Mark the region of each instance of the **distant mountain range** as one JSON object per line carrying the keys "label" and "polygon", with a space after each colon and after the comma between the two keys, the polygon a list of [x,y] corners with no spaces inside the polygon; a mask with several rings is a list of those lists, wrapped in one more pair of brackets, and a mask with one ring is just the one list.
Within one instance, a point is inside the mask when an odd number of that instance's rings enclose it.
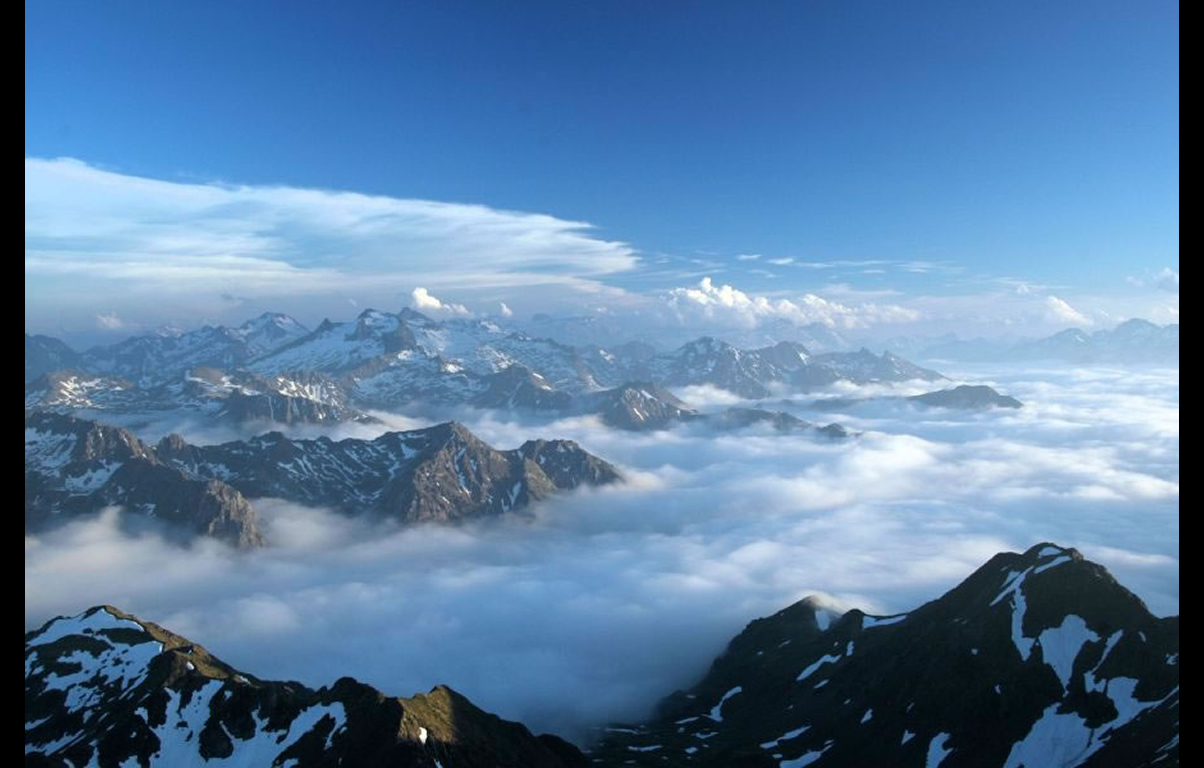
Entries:
{"label": "distant mountain range", "polygon": [[72,370],[59,370],[44,374],[25,386],[25,408],[67,413],[149,414],[174,412],[213,422],[237,424],[259,421],[279,424],[360,422],[371,423],[376,419],[350,406],[347,390],[340,382],[320,374],[304,372],[266,377],[243,371],[228,372],[211,368],[192,368],[176,380],[156,385],[140,386],[121,378]]}
{"label": "distant mountain range", "polygon": [[952,360],[970,362],[1029,362],[1052,361],[1079,364],[1105,363],[1120,364],[1154,364],[1179,365],[1179,323],[1159,326],[1142,319],[1131,319],[1110,330],[1101,330],[1090,333],[1074,327],[1045,338],[1012,342],[985,339],[965,340],[954,339],[925,345],[917,351],[918,358],[928,360]]}
{"label": "distant mountain range", "polygon": [[998,554],[951,592],[906,614],[874,617],[855,610],[840,615],[812,597],[748,625],[696,686],[665,698],[650,722],[610,726],[590,756],[595,764],[655,766],[913,766],[917,768],[1178,765],[1179,618],[1159,619],[1103,569],[1073,550],[1042,543],[1022,554]]}
{"label": "distant mountain range", "polygon": [[[866,350],[813,354],[796,341],[747,350],[705,336],[664,354],[632,342],[612,347],[574,347],[504,328],[492,320],[433,320],[408,308],[396,314],[367,309],[349,323],[324,322],[311,331],[285,315],[265,314],[235,328],[207,327],[192,332],[143,336],[78,354],[53,338],[26,336],[26,408],[81,414],[177,411],[208,420],[231,422],[322,423],[368,419],[364,411],[414,405],[516,410],[556,415],[598,413],[607,424],[632,429],[660,428],[670,422],[693,419],[692,410],[669,395],[665,387],[712,386],[752,400],[770,397],[774,392],[823,388],[842,381],[857,384],[942,380],[942,375],[889,353],[875,355]],[[632,401],[657,391],[645,409]],[[733,425],[741,420],[725,417],[713,423]]]}
{"label": "distant mountain range", "polygon": [[175,434],[150,447],[126,430],[61,414],[27,411],[25,423],[25,529],[43,528],[112,505],[123,505],[131,515],[162,520],[182,535],[209,535],[246,548],[264,543],[249,498],[270,497],[329,507],[351,514],[395,519],[405,523],[432,522],[446,523],[512,512],[560,491],[615,482],[620,479],[617,469],[569,441],[530,441],[511,451],[496,451],[459,424],[450,423],[413,431],[387,433],[373,440],[292,440],[276,432],[222,445],[192,446]]}
{"label": "distant mountain range", "polygon": [[841,614],[812,597],[746,626],[695,687],[669,695],[649,722],[610,725],[585,755],[556,737],[540,736],[481,711],[462,696],[442,686],[412,698],[391,698],[348,677],[316,692],[296,683],[267,682],[225,664],[191,641],[109,607],[94,608],[76,617],[56,619],[25,636],[25,745],[27,765],[206,765],[224,759],[240,765],[341,766],[722,766],[895,766],[920,768],[1078,766],[1171,766],[1179,764],[1179,617],[1155,618],[1138,598],[1074,550],[1044,543],[1024,552],[998,554],[949,593],[906,614],[875,617],[856,610]]}

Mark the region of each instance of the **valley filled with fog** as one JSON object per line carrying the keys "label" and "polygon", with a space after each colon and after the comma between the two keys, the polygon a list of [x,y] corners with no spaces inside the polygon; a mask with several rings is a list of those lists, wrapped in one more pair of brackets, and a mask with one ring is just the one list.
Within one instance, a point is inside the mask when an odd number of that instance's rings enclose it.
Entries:
{"label": "valley filled with fog", "polygon": [[[643,433],[606,427],[592,414],[534,420],[466,408],[450,413],[491,446],[508,450],[531,438],[567,438],[620,468],[625,482],[544,500],[521,513],[453,526],[399,526],[268,499],[253,500],[269,546],[248,553],[204,537],[180,544],[151,527],[130,528],[120,509],[25,535],[25,629],[94,604],[111,603],[201,641],[228,662],[261,675],[322,686],[345,674],[401,695],[446,682],[492,712],[584,742],[598,724],[642,718],[665,692],[691,685],[743,625],[815,593],[837,608],[859,607],[878,615],[906,611],[950,589],[996,552],[1025,549],[1043,540],[1077,548],[1138,594],[1158,616],[1179,612],[1179,369],[942,363],[939,369],[953,380],[989,384],[1025,405],[977,411],[929,408],[886,396],[934,390],[930,382],[887,387],[840,384],[821,392],[779,392],[763,404],[817,423],[840,422],[854,435],[843,439],[757,428],[719,432],[699,423]],[[152,441],[173,430],[196,444],[247,437],[259,428],[193,424],[181,416],[113,419]],[[426,426],[434,420],[417,408],[403,413],[374,412],[378,423],[282,428],[297,436],[372,437],[385,431]],[[742,403],[728,392],[691,386],[674,392],[704,411]]]}

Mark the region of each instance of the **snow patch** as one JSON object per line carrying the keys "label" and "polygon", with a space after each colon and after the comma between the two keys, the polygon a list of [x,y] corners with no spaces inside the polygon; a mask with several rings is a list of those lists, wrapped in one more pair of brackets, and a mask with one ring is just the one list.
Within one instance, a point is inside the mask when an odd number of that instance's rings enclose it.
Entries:
{"label": "snow patch", "polygon": [[710,710],[709,717],[716,722],[722,722],[722,718],[721,711],[723,706],[730,698],[742,692],[742,686],[736,686],[725,693],[717,704]]}
{"label": "snow patch", "polygon": [[[944,746],[950,737],[950,733],[940,733],[933,737],[928,748],[926,760],[926,768],[937,768],[952,751]],[[1032,765],[1045,765],[1049,763],[1034,763]]]}

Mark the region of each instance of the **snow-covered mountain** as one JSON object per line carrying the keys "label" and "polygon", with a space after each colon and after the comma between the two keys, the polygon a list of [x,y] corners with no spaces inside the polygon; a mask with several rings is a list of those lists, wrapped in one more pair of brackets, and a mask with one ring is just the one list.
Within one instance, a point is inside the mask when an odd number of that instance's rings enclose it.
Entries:
{"label": "snow-covered mountain", "polygon": [[62,370],[45,374],[25,387],[25,408],[91,415],[107,412],[118,414],[144,414],[160,412],[178,412],[216,422],[243,423],[247,422],[328,424],[348,421],[369,422],[375,419],[349,406],[349,394],[342,383],[319,373],[303,372],[261,376],[245,371],[225,371],[209,368],[199,368],[188,371],[176,380],[154,386],[142,387],[124,379],[72,370]]}
{"label": "snow-covered mountain", "polygon": [[89,372],[124,378],[143,386],[152,386],[176,379],[195,368],[237,369],[243,367],[253,358],[261,356],[304,336],[308,331],[294,319],[278,313],[266,313],[234,328],[223,326],[206,326],[200,329],[183,333],[136,336],[111,346],[93,348],[85,353],[78,367]]}
{"label": "snow-covered mountain", "polygon": [[[859,384],[941,379],[941,375],[888,353],[878,356],[864,350],[813,355],[802,344],[787,341],[748,351],[707,336],[660,355],[640,342],[577,348],[507,328],[492,320],[433,320],[409,308],[397,313],[368,309],[348,323],[325,321],[310,333],[285,315],[267,314],[234,329],[210,327],[169,336],[144,336],[86,353],[72,371],[54,370],[26,387],[26,407],[52,408],[61,411],[157,411],[181,409],[223,419],[327,422],[363,418],[356,409],[453,406],[560,413],[598,412],[607,398],[632,396],[635,381],[650,387],[712,386],[755,400],[782,390],[810,390],[845,381]],[[27,372],[60,358],[39,352],[46,344],[34,344],[35,360],[27,360]]]}
{"label": "snow-covered mountain", "polygon": [[1179,620],[1151,616],[1143,602],[1075,550],[1043,543],[1025,552],[998,554],[949,593],[906,614],[873,617],[855,609],[840,616],[812,597],[747,625],[696,686],[665,698],[650,722],[610,727],[591,757],[597,764],[733,766],[914,766],[918,768],[1178,765],[1179,697]]}
{"label": "snow-covered mountain", "polygon": [[72,617],[60,617],[25,635],[25,764],[64,766],[284,766],[405,767],[526,768],[579,768],[587,764],[578,749],[553,735],[533,736],[525,727],[480,710],[466,698],[444,685],[409,698],[395,698],[347,677],[316,691],[294,682],[267,681],[231,667],[194,642],[106,605]]}

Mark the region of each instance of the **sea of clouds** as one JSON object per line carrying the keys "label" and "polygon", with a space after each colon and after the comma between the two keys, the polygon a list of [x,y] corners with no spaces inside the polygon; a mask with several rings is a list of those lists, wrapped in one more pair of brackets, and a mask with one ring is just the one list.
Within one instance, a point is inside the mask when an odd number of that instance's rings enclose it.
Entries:
{"label": "sea of clouds", "polygon": [[[25,539],[25,627],[108,602],[198,641],[221,658],[260,677],[296,679],[315,687],[349,674],[399,696],[447,683],[490,711],[585,743],[599,723],[642,718],[661,695],[691,684],[744,624],[817,592],[834,604],[884,614],[905,611],[948,590],[999,550],[1021,550],[1043,540],[1077,548],[1105,566],[1161,616],[1179,613],[1179,370],[1049,369],[1002,370],[964,366],[947,372],[961,380],[990,383],[1026,403],[1020,411],[963,412],[920,408],[900,400],[878,399],[828,413],[791,406],[811,421],[838,421],[863,434],[844,441],[760,431],[712,433],[696,428],[642,434],[612,430],[585,416],[537,424],[480,413],[460,414],[470,428],[496,448],[511,448],[532,437],[567,437],[623,468],[627,484],[557,498],[521,516],[456,527],[392,527],[267,499],[255,503],[271,546],[259,552],[236,552],[212,541],[173,545],[151,529],[132,534],[117,509]],[[141,425],[148,438],[173,429],[205,443],[234,436],[225,431],[159,421]],[[731,398],[695,389],[685,395],[714,408]],[[388,427],[353,426],[338,434],[368,437]],[[394,428],[422,426],[422,417],[388,416]]]}

